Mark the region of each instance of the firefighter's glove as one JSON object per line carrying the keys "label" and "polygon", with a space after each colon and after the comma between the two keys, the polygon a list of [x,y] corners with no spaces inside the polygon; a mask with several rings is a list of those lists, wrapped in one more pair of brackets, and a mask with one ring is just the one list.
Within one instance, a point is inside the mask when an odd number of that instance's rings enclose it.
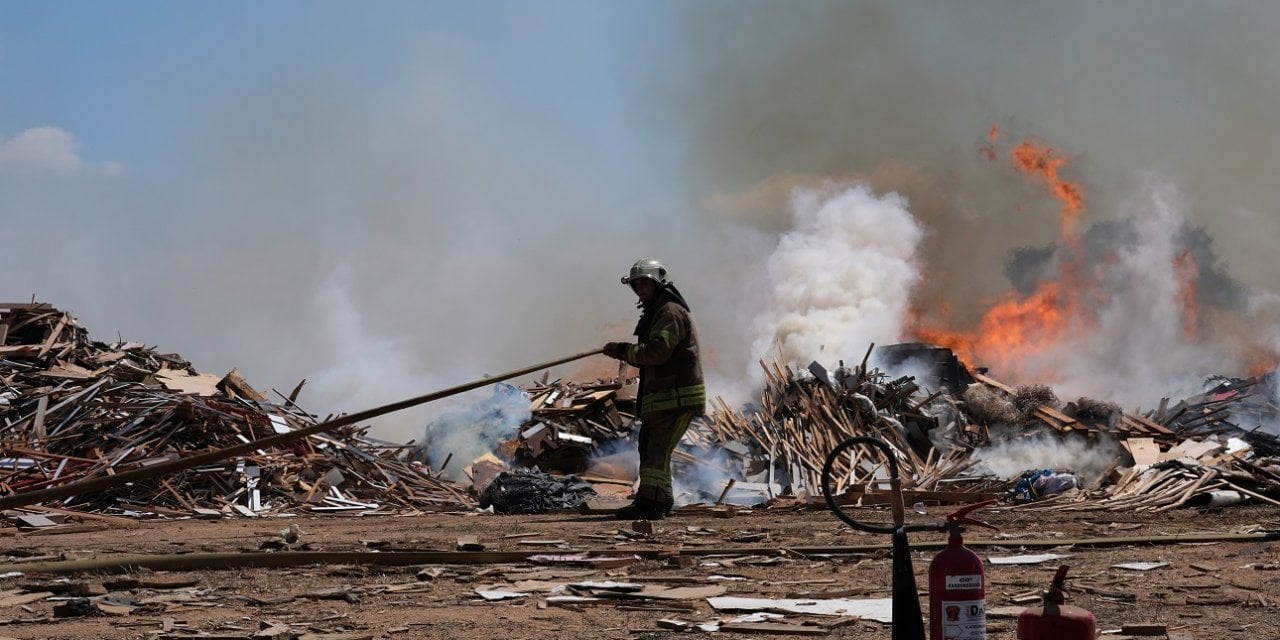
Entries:
{"label": "firefighter's glove", "polygon": [[609,357],[620,360],[625,360],[630,344],[623,342],[609,342],[604,346],[603,353]]}

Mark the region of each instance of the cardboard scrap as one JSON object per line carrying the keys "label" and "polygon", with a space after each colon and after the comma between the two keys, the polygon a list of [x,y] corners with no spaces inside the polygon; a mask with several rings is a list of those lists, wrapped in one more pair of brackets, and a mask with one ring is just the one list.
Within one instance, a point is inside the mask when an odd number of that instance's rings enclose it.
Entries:
{"label": "cardboard scrap", "polygon": [[531,594],[525,592],[521,592],[502,590],[496,590],[476,589],[475,593],[487,601],[498,601],[525,598]]}
{"label": "cardboard scrap", "polygon": [[1168,562],[1159,561],[1157,562],[1144,562],[1122,563],[1110,566],[1114,568],[1137,571],[1147,571],[1168,566]]}
{"label": "cardboard scrap", "polygon": [[1047,553],[1045,554],[1025,554],[1012,556],[992,557],[986,559],[993,565],[1011,565],[1038,564],[1067,557],[1071,554],[1057,554]]}
{"label": "cardboard scrap", "polygon": [[711,597],[706,600],[717,611],[782,611],[792,613],[815,615],[848,616],[888,623],[892,623],[892,599],[784,599],[725,597]]}
{"label": "cardboard scrap", "polygon": [[1129,451],[1134,460],[1135,465],[1143,466],[1152,465],[1159,461],[1161,454],[1160,448],[1153,438],[1145,437],[1147,438],[1130,437],[1122,441],[1123,446]]}
{"label": "cardboard scrap", "polygon": [[644,589],[631,595],[635,597],[663,600],[685,600],[706,598],[712,599],[725,593],[727,589],[721,585],[686,587],[671,587],[660,585],[646,585]]}
{"label": "cardboard scrap", "polygon": [[152,375],[167,389],[184,393],[188,393],[204,397],[211,397],[219,394],[218,385],[223,379],[215,375],[210,374],[192,373],[187,371],[161,368]]}
{"label": "cardboard scrap", "polygon": [[0,607],[19,606],[39,601],[49,597],[54,596],[54,592],[46,591],[27,593],[15,593],[12,591],[5,591],[0,599]]}

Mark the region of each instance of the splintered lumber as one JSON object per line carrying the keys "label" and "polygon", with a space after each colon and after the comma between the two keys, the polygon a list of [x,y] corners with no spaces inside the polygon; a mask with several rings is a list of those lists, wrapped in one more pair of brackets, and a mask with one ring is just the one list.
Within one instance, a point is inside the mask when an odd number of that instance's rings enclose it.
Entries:
{"label": "splintered lumber", "polygon": [[[1040,405],[1035,408],[1034,412],[1037,417],[1046,424],[1059,431],[1087,430],[1087,428],[1074,419],[1047,405]],[[1011,396],[1016,394],[1015,389],[989,376],[980,373],[976,373],[972,376],[979,382],[1000,390]]]}
{"label": "splintered lumber", "polygon": [[751,634],[761,634],[799,636],[823,636],[829,633],[829,629],[819,626],[813,626],[783,623],[726,622],[719,625],[720,632]]}
{"label": "splintered lumber", "polygon": [[[705,453],[722,451],[738,443],[745,443],[744,455],[761,460],[767,466],[787,470],[792,488],[805,487],[816,492],[827,457],[843,442],[852,437],[871,437],[884,441],[896,455],[905,486],[927,490],[936,488],[939,482],[962,475],[979,463],[968,458],[969,447],[955,447],[945,456],[939,456],[925,434],[937,425],[937,419],[927,414],[929,404],[944,401],[940,393],[926,393],[909,376],[892,380],[878,371],[866,369],[865,363],[852,373],[842,367],[835,375],[836,384],[815,362],[803,376],[779,362],[759,363],[765,375],[765,386],[755,410],[734,410],[718,397],[712,401],[714,410],[705,426],[690,427],[690,433]],[[886,480],[885,462],[879,452],[856,444],[847,456],[833,461],[832,489],[838,494],[856,486],[874,484]],[[965,491],[968,486],[952,486],[952,491]]]}
{"label": "splintered lumber", "polygon": [[[832,377],[816,363],[797,371],[779,361],[759,363],[766,383],[755,405],[735,410],[716,397],[707,423],[690,427],[690,461],[677,458],[676,462],[696,464],[729,451],[742,458],[744,466],[780,471],[793,489],[817,490],[825,458],[849,437],[860,436],[884,440],[898,460],[904,490],[916,492],[946,492],[961,502],[965,496],[1004,495],[1013,482],[987,476],[968,477],[981,462],[971,455],[975,447],[988,443],[991,432],[968,413],[972,403],[921,390],[910,377],[894,380],[863,365],[851,371],[842,368]],[[972,379],[1006,401],[1013,413],[986,417],[995,424],[1017,425],[1028,433],[1052,433],[1097,438],[1104,434],[1118,439],[1131,454],[1139,468],[1121,472],[1115,483],[1101,477],[1084,488],[1016,506],[1029,509],[1163,511],[1205,501],[1207,494],[1227,489],[1254,501],[1280,504],[1280,474],[1248,462],[1254,452],[1280,453],[1280,439],[1256,429],[1245,432],[1226,422],[1227,417],[1239,414],[1239,402],[1258,396],[1272,396],[1276,381],[1269,380],[1263,394],[1260,380],[1226,381],[1191,407],[1162,405],[1161,420],[1124,411],[1117,405],[1084,398],[1058,409],[1051,390],[1040,385],[1015,388],[982,373]],[[855,445],[834,461],[830,490],[845,503],[860,500],[869,505],[886,482],[886,469],[879,453]],[[951,446],[940,454],[927,434],[930,428],[941,427],[935,413],[950,421],[941,435]],[[1218,441],[1185,440],[1192,427],[1211,431]],[[1263,424],[1274,419],[1277,408],[1269,404],[1252,410]],[[1249,444],[1227,448],[1224,432]],[[951,409],[940,411],[929,403],[946,404]],[[1127,461],[1120,457],[1104,475]]]}
{"label": "splintered lumber", "polygon": [[559,380],[536,383],[523,387],[522,391],[530,397],[530,416],[521,426],[516,438],[501,445],[501,449],[516,466],[536,467],[545,470],[580,474],[587,469],[590,460],[614,443],[629,436],[637,428],[634,388],[637,382],[621,377],[615,380],[602,380],[585,384]]}
{"label": "splintered lumber", "polygon": [[[166,389],[160,378],[171,375],[199,375],[179,355],[157,353],[141,343],[94,343],[69,315],[42,303],[0,305],[0,324],[6,327],[0,371],[0,420],[0,445],[8,456],[0,472],[0,510],[73,497],[77,507],[160,512],[202,509],[249,515],[267,509],[267,493],[279,505],[295,502],[300,494],[323,501],[313,509],[377,508],[376,499],[410,507],[443,504],[467,507],[473,502],[451,486],[396,457],[404,445],[385,447],[364,437],[364,429],[353,426],[371,418],[599,353],[593,350],[331,420],[318,421],[291,402],[283,406],[270,404],[234,370],[217,385],[222,395],[203,396]],[[327,480],[337,468],[342,489]],[[35,347],[21,352],[10,347]]]}

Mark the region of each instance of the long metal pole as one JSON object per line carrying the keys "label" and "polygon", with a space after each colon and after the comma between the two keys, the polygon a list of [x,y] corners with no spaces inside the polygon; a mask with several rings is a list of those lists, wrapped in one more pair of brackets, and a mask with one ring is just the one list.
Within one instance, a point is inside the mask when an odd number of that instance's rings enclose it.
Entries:
{"label": "long metal pole", "polygon": [[231,457],[284,444],[316,434],[475,389],[505,380],[602,353],[603,349],[595,349],[460,385],[443,390],[337,418],[300,429],[190,456],[98,477],[77,481],[54,487],[0,497],[0,509],[8,509],[102,490],[221,461]]}

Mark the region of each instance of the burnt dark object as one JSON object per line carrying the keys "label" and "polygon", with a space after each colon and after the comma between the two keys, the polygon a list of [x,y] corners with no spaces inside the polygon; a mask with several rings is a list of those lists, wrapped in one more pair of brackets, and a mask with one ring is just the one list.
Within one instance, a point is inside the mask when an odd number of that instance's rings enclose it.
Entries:
{"label": "burnt dark object", "polygon": [[590,497],[596,495],[595,490],[586,482],[574,475],[559,477],[535,469],[501,473],[486,488],[480,497],[480,508],[492,506],[495,512],[501,514],[536,514],[565,509],[575,509]]}

